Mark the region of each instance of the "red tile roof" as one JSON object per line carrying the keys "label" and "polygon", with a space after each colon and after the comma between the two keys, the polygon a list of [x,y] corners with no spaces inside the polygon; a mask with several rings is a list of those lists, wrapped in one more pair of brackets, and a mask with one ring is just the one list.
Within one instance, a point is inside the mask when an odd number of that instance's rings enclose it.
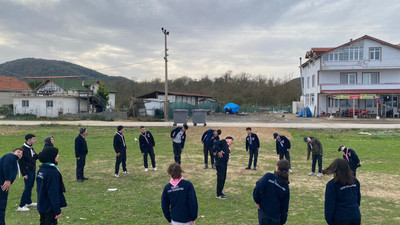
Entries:
{"label": "red tile roof", "polygon": [[12,77],[0,76],[0,91],[29,91],[32,89],[24,82],[20,81],[16,78]]}

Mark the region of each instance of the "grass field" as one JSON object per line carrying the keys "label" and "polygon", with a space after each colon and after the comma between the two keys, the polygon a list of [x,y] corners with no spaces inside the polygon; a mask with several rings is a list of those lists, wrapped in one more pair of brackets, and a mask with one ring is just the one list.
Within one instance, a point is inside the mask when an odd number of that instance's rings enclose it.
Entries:
{"label": "grass field", "polygon": [[[324,215],[324,197],[325,185],[332,177],[324,176],[320,179],[307,175],[311,168],[311,162],[306,160],[306,146],[302,139],[306,136],[314,136],[319,138],[324,148],[323,168],[327,167],[335,158],[342,157],[336,148],[343,143],[357,152],[362,164],[357,173],[361,185],[362,199],[361,204],[362,224],[400,224],[400,131],[366,131],[386,134],[369,136],[357,134],[362,130],[312,130],[253,128],[260,138],[261,146],[257,171],[246,171],[248,156],[244,149],[245,128],[222,128],[222,136],[232,135],[235,139],[232,149],[232,161],[228,167],[228,174],[224,192],[228,197],[227,201],[215,199],[216,181],[216,171],[211,169],[204,170],[202,147],[200,140],[201,134],[208,128],[200,127],[190,127],[186,144],[182,157],[182,166],[185,171],[184,178],[192,182],[196,190],[199,206],[199,215],[196,224],[257,224],[257,211],[251,195],[256,181],[266,173],[274,170],[277,160],[272,134],[275,130],[291,138],[292,146],[291,154],[293,173],[290,177],[291,197],[287,224],[325,224]],[[168,224],[162,214],[160,201],[162,190],[169,180],[166,169],[173,160],[172,145],[168,134],[172,128],[146,128],[152,132],[156,142],[156,159],[158,171],[144,172],[143,161],[138,146],[133,139],[139,135],[139,128],[128,128],[125,132],[128,149],[128,158],[127,165],[130,175],[121,174],[119,180],[113,177],[114,171],[115,155],[112,145],[115,128],[97,127],[89,127],[87,140],[89,151],[84,175],[91,179],[83,183],[76,183],[75,176],[74,138],[78,135],[78,127],[64,126],[0,126],[0,155],[10,152],[13,148],[22,146],[25,133],[34,133],[37,137],[37,142],[34,147],[38,153],[42,150],[44,138],[51,135],[55,137],[55,146],[60,149],[59,169],[63,176],[67,191],[66,196],[68,207],[63,209],[63,217],[58,224]],[[23,189],[23,178],[17,178],[10,190],[6,216],[6,224],[39,224],[39,215],[36,209],[26,213],[16,212]],[[107,192],[107,188],[118,188],[117,192]],[[36,201],[36,183],[33,193],[33,200]]]}

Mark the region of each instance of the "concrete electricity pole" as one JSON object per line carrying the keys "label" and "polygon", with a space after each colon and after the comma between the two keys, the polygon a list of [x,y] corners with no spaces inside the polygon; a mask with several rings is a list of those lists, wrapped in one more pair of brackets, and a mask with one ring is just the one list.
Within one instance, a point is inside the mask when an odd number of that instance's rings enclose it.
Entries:
{"label": "concrete electricity pole", "polygon": [[168,119],[168,74],[167,61],[168,63],[167,56],[168,56],[167,51],[168,51],[167,46],[167,35],[169,35],[169,31],[163,28],[161,28],[162,32],[164,33],[165,47],[165,54],[164,58],[165,62],[165,95],[164,112],[164,118],[166,122]]}

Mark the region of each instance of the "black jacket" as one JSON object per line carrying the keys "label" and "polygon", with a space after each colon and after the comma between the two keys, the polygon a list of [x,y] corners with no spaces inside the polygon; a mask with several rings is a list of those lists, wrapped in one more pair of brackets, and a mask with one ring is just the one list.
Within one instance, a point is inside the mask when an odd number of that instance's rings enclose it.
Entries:
{"label": "black jacket", "polygon": [[113,146],[116,153],[118,153],[126,151],[127,147],[126,146],[125,138],[124,138],[123,134],[121,134],[117,132],[114,136],[113,142]]}
{"label": "black jacket", "polygon": [[202,136],[201,140],[205,146],[211,148],[209,147],[214,147],[214,145],[218,140],[219,142],[219,136],[214,136],[214,134],[215,130],[211,129],[205,131]]}
{"label": "black jacket", "polygon": [[[22,176],[26,176],[28,172],[35,172],[36,170],[36,161],[38,158],[38,156],[32,147],[25,143],[22,147],[23,151],[23,155],[19,162],[20,169]],[[32,152],[31,150],[32,148]]]}
{"label": "black jacket", "polygon": [[18,160],[18,156],[15,155],[11,153],[6,154],[0,158],[0,185],[3,185],[4,181],[9,181],[12,183],[13,183],[16,177],[18,170],[18,165],[17,167]]}
{"label": "black jacket", "polygon": [[80,134],[76,137],[75,142],[75,154],[76,158],[80,157],[80,155],[84,155],[88,154],[87,142],[86,141],[84,137],[83,138]]}
{"label": "black jacket", "polygon": [[[214,153],[216,153],[215,157],[216,163],[222,163],[227,164],[229,160],[229,147],[225,139],[223,139],[217,142],[216,143],[214,147]],[[222,158],[218,157],[218,153],[220,152],[223,151],[224,153]]]}
{"label": "black jacket", "polygon": [[290,139],[288,139],[284,136],[280,136],[280,138],[278,139],[276,139],[276,150],[277,154],[284,154],[288,151],[286,150],[291,148],[291,144],[289,140]]}
{"label": "black jacket", "polygon": [[148,131],[146,131],[144,135],[142,132],[139,136],[139,143],[140,149],[142,153],[149,149],[153,148],[155,146],[155,142],[153,137],[152,134]]}
{"label": "black jacket", "polygon": [[345,148],[343,152],[343,158],[347,161],[348,161],[350,167],[354,172],[360,165],[360,161],[357,155],[354,150],[347,148]]}
{"label": "black jacket", "polygon": [[[171,132],[170,136],[171,138],[175,138],[178,133],[182,130],[182,127],[178,127],[174,129]],[[184,131],[181,137],[181,148],[183,149],[185,144],[186,136],[186,131]]]}
{"label": "black jacket", "polygon": [[311,142],[309,143],[307,143],[307,160],[309,160],[310,156],[311,151],[312,153],[312,155],[323,155],[323,147],[321,143],[317,138],[311,137],[310,136]]}
{"label": "black jacket", "polygon": [[45,139],[44,142],[45,143],[42,151],[50,147],[54,147],[54,146],[51,142],[51,137],[49,137]]}
{"label": "black jacket", "polygon": [[[259,140],[257,135],[253,133],[252,134],[247,136],[246,139],[246,151],[251,150],[257,150],[260,146]],[[250,140],[251,141],[251,145],[250,142]],[[250,139],[251,137],[251,140]]]}

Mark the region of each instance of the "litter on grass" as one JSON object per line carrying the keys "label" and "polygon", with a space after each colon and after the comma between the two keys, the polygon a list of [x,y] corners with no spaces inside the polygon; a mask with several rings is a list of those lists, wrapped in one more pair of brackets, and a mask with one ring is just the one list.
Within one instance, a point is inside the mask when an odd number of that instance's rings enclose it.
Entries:
{"label": "litter on grass", "polygon": [[116,188],[112,188],[108,189],[109,192],[113,192],[119,190]]}

